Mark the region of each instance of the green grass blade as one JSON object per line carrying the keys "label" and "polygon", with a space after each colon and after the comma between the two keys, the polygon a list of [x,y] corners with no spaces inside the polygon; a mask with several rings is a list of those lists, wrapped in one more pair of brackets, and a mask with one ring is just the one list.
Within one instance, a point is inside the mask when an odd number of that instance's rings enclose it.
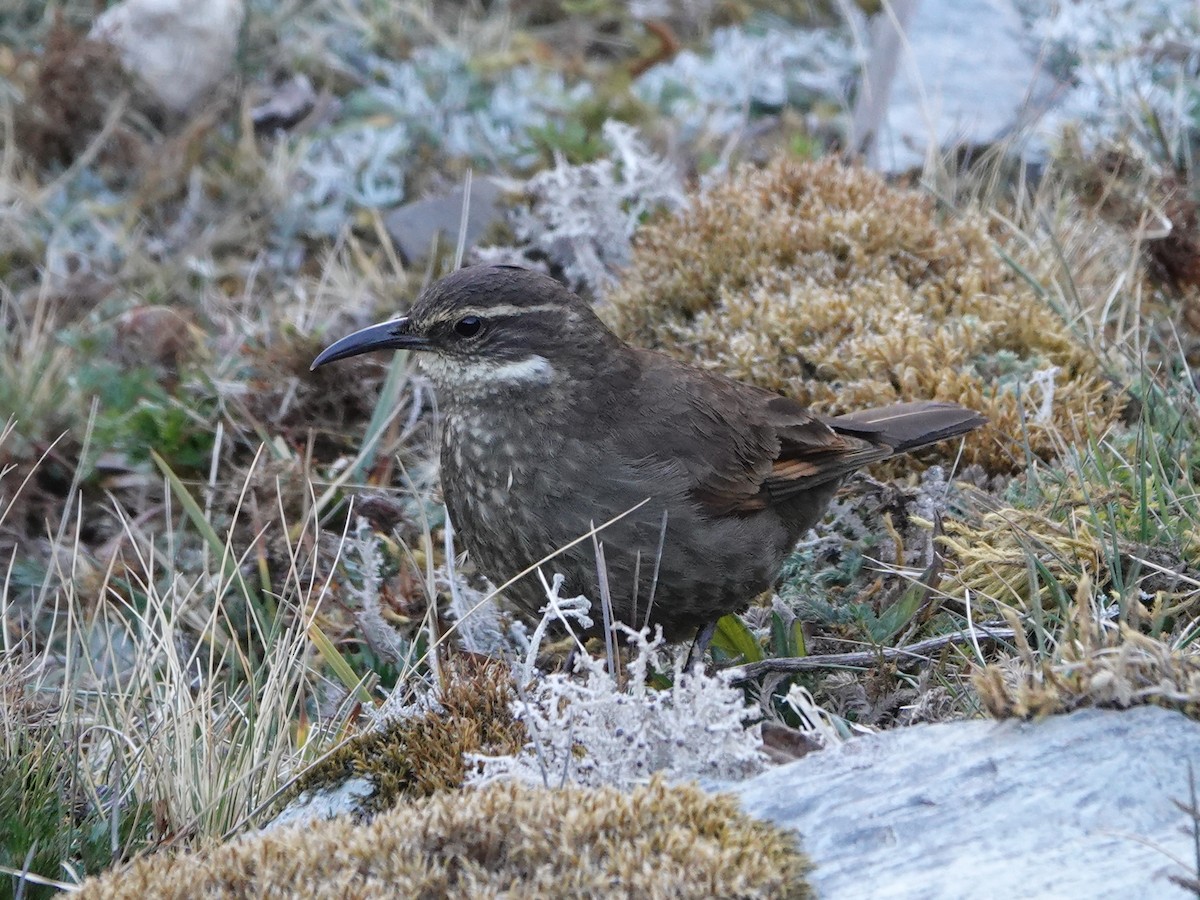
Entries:
{"label": "green grass blade", "polygon": [[732,659],[740,659],[747,663],[761,661],[764,657],[762,649],[744,622],[737,615],[726,615],[719,620],[712,642],[712,647],[719,650]]}
{"label": "green grass blade", "polygon": [[919,609],[927,589],[925,584],[918,582],[911,585],[869,625],[870,636],[877,645],[887,645],[903,628],[907,626]]}
{"label": "green grass blade", "polygon": [[308,628],[309,636],[319,653],[344,687],[353,693],[365,704],[374,704],[374,699],[362,679],[358,678],[349,664],[321,628],[314,621]]}
{"label": "green grass blade", "polygon": [[372,467],[377,456],[383,431],[394,418],[401,390],[406,379],[409,355],[407,351],[396,351],[388,370],[387,376],[363,436],[362,449],[352,469],[354,478],[359,479]]}
{"label": "green grass blade", "polygon": [[249,608],[258,611],[262,609],[261,597],[243,578],[231,549],[217,533],[199,505],[184,484],[157,452],[150,450],[151,457],[167,481],[173,493],[184,508],[185,513],[201,537],[221,562],[222,572],[228,582],[236,585],[239,592]]}

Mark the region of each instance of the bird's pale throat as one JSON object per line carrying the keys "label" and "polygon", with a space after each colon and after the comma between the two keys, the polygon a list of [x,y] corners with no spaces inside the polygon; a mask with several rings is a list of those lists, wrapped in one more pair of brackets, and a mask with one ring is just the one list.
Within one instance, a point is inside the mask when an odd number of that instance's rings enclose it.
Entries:
{"label": "bird's pale throat", "polygon": [[435,383],[454,388],[480,388],[520,385],[529,386],[547,384],[553,379],[555,368],[547,358],[536,353],[516,358],[495,358],[481,355],[462,358],[451,358],[434,352],[417,356],[419,366]]}

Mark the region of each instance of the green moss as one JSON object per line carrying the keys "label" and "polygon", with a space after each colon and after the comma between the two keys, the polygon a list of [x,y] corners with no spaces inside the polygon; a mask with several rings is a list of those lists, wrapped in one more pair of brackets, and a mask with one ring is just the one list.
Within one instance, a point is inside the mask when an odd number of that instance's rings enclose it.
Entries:
{"label": "green moss", "polygon": [[1200,553],[1200,511],[1189,427],[1175,438],[1146,428],[1113,436],[1104,442],[1072,447],[1063,467],[1039,469],[1011,485],[1004,504],[982,500],[980,512],[944,521],[946,535],[939,541],[949,553],[942,588],[953,596],[971,595],[978,602],[1006,606],[1027,614],[1040,609],[1070,617],[1070,599],[1084,580],[1100,585],[1124,619],[1158,636],[1194,619],[1200,611],[1195,585],[1200,573],[1193,562]]}
{"label": "green moss", "polygon": [[525,730],[509,711],[514,694],[510,676],[504,663],[486,659],[475,662],[457,661],[448,671],[446,687],[439,699],[441,708],[392,722],[386,728],[357,735],[298,780],[289,797],[357,777],[368,777],[377,787],[366,805],[370,812],[391,807],[402,796],[425,796],[462,786],[467,771],[464,753],[514,754],[520,750],[526,741]]}
{"label": "green moss", "polygon": [[[0,862],[7,870],[24,871],[53,880],[65,880],[64,865],[69,865],[78,873],[100,872],[114,863],[114,849],[139,845],[136,835],[144,835],[149,828],[145,811],[123,808],[118,816],[97,805],[86,787],[80,761],[71,751],[77,740],[62,734],[55,728],[13,721],[13,696],[1,697],[4,736],[0,754]],[[5,894],[4,887],[20,890],[26,898],[48,897],[58,892],[54,888],[25,881],[17,882],[6,875],[0,881],[0,896]]]}

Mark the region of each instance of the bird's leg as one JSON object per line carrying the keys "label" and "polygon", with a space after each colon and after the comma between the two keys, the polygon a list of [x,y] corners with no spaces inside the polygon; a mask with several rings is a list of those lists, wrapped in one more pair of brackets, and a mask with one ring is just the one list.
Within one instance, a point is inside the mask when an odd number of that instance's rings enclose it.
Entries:
{"label": "bird's leg", "polygon": [[571,648],[564,664],[563,671],[568,675],[573,674],[578,653],[580,652],[578,644],[574,644]]}
{"label": "bird's leg", "polygon": [[685,665],[684,671],[690,671],[695,663],[702,663],[704,656],[708,650],[717,627],[717,620],[713,620],[704,624],[698,631],[695,639],[689,651]]}

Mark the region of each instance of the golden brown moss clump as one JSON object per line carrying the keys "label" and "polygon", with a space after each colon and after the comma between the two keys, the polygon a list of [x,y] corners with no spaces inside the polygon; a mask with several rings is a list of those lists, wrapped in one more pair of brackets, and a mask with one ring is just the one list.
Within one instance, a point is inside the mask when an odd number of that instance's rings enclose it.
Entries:
{"label": "golden brown moss clump", "polygon": [[353,777],[368,777],[376,786],[376,791],[365,805],[369,811],[389,808],[402,796],[421,797],[461,786],[466,776],[465,753],[516,754],[526,743],[525,727],[513,717],[509,704],[515,698],[511,678],[503,661],[481,659],[476,663],[458,659],[448,667],[446,687],[439,699],[440,709],[396,721],[383,730],[359,734],[300,779],[292,794],[339,784]]}
{"label": "golden brown moss clump", "polygon": [[693,786],[670,787],[658,780],[627,795],[612,789],[549,790],[510,783],[403,803],[364,826],[345,819],[279,830],[169,860],[151,856],[86,883],[78,896],[83,900],[106,898],[158,898],[294,896],[312,898],[483,897],[540,897],[804,898],[812,896],[803,876],[809,867],[792,834],[744,814],[732,798],[709,796]]}
{"label": "golden brown moss clump", "polygon": [[[1053,457],[1056,429],[1072,435],[1103,430],[1119,412],[1091,353],[1002,257],[981,218],[939,220],[929,199],[917,192],[890,187],[875,174],[830,160],[806,164],[783,157],[761,171],[745,169],[696,198],[690,211],[640,231],[632,267],[602,313],[623,337],[777,391],[832,413],[922,397],[955,401],[983,412],[990,423],[966,438],[966,462],[978,462],[994,473],[1007,473],[1024,464],[1026,439],[1037,456]],[[1034,374],[1055,367],[1052,404],[1043,419],[1039,407],[1045,396]]]}
{"label": "golden brown moss clump", "polygon": [[1142,634],[1123,624],[1104,634],[1093,628],[1084,637],[1064,644],[1061,659],[1037,664],[1029,650],[1007,661],[987,666],[972,678],[986,711],[995,718],[1027,718],[1066,713],[1085,707],[1124,708],[1140,705],[1155,705],[1178,710],[1193,719],[1200,719],[1200,655],[1172,649],[1164,642]]}

